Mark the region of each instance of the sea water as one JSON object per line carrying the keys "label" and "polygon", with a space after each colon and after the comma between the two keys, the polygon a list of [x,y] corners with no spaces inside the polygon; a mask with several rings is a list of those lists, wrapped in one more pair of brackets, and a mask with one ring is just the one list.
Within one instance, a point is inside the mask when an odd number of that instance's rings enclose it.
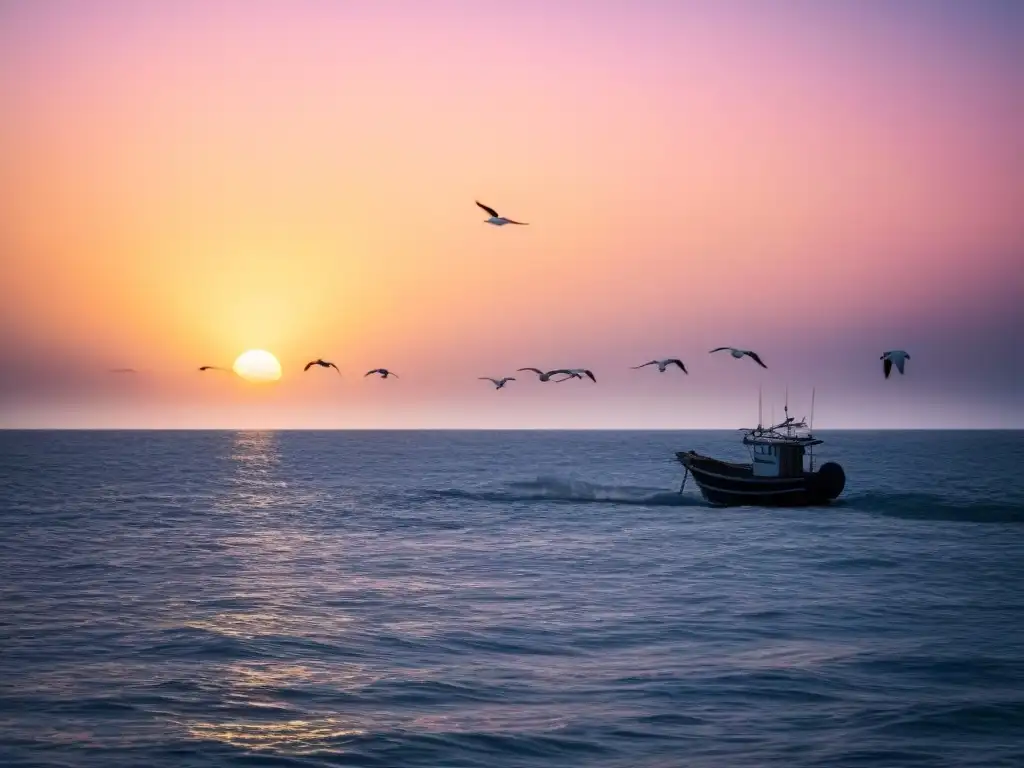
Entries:
{"label": "sea water", "polygon": [[824,432],[818,459],[842,463],[848,484],[838,504],[814,509],[710,508],[690,480],[681,496],[677,449],[741,459],[737,432],[0,432],[0,766],[18,766],[548,766],[1024,766],[1024,432]]}

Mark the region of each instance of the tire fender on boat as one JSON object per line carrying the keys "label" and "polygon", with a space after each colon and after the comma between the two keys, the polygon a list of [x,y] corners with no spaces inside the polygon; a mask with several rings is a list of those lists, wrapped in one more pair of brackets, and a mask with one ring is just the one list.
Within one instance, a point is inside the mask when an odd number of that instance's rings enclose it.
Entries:
{"label": "tire fender on boat", "polygon": [[841,494],[845,486],[846,477],[843,468],[835,462],[826,462],[811,477],[814,490],[829,499],[835,499]]}

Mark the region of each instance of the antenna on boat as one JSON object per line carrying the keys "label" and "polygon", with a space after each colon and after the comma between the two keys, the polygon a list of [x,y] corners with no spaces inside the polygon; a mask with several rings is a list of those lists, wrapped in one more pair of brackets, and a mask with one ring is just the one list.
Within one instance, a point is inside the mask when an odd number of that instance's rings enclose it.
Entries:
{"label": "antenna on boat", "polygon": [[813,432],[814,415],[815,395],[815,388],[812,387],[812,396],[810,414],[809,428],[809,432]]}
{"label": "antenna on boat", "polygon": [[[815,400],[816,388],[812,386],[812,396],[810,414],[810,420],[808,426],[808,435],[809,437],[813,436],[814,408]],[[809,470],[812,474],[814,471],[814,460],[813,445],[808,447],[809,455]]]}
{"label": "antenna on boat", "polygon": [[762,386],[759,382],[758,420],[758,427],[759,429],[763,426],[762,413]]}
{"label": "antenna on boat", "polygon": [[[788,427],[789,420],[788,405],[788,383],[785,390],[784,413],[785,421]],[[791,433],[791,427],[790,430]]]}

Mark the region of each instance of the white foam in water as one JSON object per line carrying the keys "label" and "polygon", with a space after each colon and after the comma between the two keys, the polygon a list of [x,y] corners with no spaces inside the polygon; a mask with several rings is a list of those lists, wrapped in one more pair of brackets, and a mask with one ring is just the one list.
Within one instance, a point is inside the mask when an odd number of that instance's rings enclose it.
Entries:
{"label": "white foam in water", "polygon": [[474,491],[450,490],[442,494],[492,501],[530,501],[541,500],[675,506],[700,503],[696,497],[665,489],[655,489],[632,486],[607,486],[574,479],[547,476],[531,481],[517,481],[506,483],[499,488]]}

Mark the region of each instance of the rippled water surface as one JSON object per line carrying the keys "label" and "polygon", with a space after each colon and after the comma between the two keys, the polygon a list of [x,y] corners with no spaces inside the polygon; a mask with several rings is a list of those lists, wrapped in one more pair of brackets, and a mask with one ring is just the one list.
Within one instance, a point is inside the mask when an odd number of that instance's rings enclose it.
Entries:
{"label": "rippled water surface", "polygon": [[827,432],[822,457],[842,463],[849,479],[841,504],[814,510],[711,509],[688,486],[681,497],[673,451],[688,449],[739,458],[736,432],[321,432],[0,432],[0,765],[5,766],[645,766],[1023,766],[1024,747],[1024,433]]}

